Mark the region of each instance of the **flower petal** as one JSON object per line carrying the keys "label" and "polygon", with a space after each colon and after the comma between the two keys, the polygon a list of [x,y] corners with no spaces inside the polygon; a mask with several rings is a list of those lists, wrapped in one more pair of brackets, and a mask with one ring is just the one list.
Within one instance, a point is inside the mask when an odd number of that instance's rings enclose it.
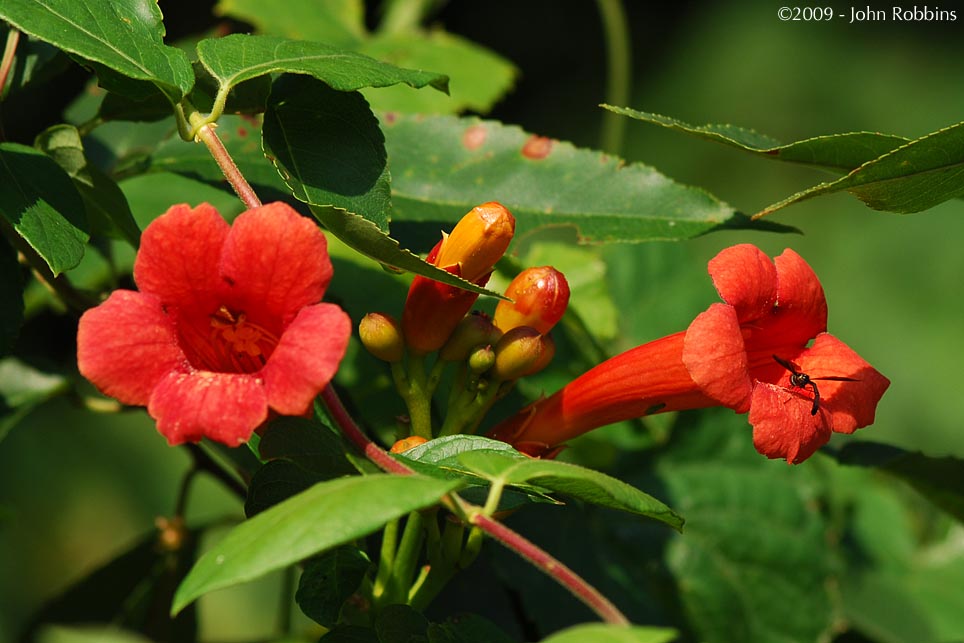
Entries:
{"label": "flower petal", "polygon": [[732,305],[716,303],[695,318],[686,331],[682,359],[693,380],[705,394],[739,413],[747,412],[753,387],[749,376],[746,352],[736,309]]}
{"label": "flower petal", "polygon": [[828,313],[826,300],[823,289],[817,276],[805,260],[792,250],[788,249],[774,259],[778,275],[777,306],[782,322],[781,327],[802,343],[806,343],[820,333],[826,330]]}
{"label": "flower petal", "polygon": [[97,386],[99,390],[125,404],[146,405],[155,386],[171,370],[185,363],[186,359],[178,345],[172,320],[163,310],[160,300],[151,295],[125,290],[117,290],[105,302],[83,314],[78,326],[78,366],[81,374]]}
{"label": "flower petal", "polygon": [[279,413],[287,415],[299,415],[307,411],[312,401],[330,381],[346,351],[351,329],[351,320],[340,308],[332,304],[319,304],[302,309],[285,331],[279,342],[260,375],[264,378],[268,404]]}
{"label": "flower petal", "polygon": [[332,266],[328,255],[326,238],[318,226],[311,220],[300,215],[285,203],[276,202],[244,212],[235,219],[225,244],[220,267],[221,274],[228,284],[227,297],[229,303],[250,314],[259,312],[268,319],[278,319],[285,326],[302,307],[320,302],[332,276]]}
{"label": "flower petal", "polygon": [[197,442],[206,437],[233,447],[246,442],[254,430],[267,419],[267,406],[263,382],[254,375],[191,370],[171,372],[160,381],[150,398],[148,412],[157,422],[157,427],[172,446],[187,442]]}
{"label": "flower petal", "polygon": [[757,247],[750,244],[741,244],[724,249],[708,262],[708,271],[721,298],[727,303],[735,307],[738,319],[742,322],[759,318],[769,313],[777,298],[777,269],[771,259]]}
{"label": "flower petal", "polygon": [[[801,353],[797,360],[801,370],[815,379],[820,392],[821,406],[832,415],[832,428],[834,432],[849,433],[874,422],[876,406],[890,384],[889,380],[875,369],[844,343],[830,334],[823,333],[817,336],[812,346]],[[846,377],[856,381],[821,380],[828,377]]]}
{"label": "flower petal", "polygon": [[753,443],[758,452],[771,459],[782,458],[793,464],[801,463],[828,441],[831,435],[830,424],[830,415],[822,406],[816,415],[811,415],[812,401],[801,391],[796,391],[767,383],[760,382],[754,385],[749,416],[749,421],[753,427]]}
{"label": "flower petal", "polygon": [[526,442],[555,446],[597,427],[629,419],[657,413],[715,406],[716,401],[705,395],[691,378],[682,360],[684,333],[680,332],[642,345],[610,358],[583,374],[549,397],[538,400],[490,430],[487,436],[514,444]]}
{"label": "flower petal", "polygon": [[216,307],[215,296],[221,281],[217,269],[222,248],[230,227],[212,206],[204,203],[193,209],[183,204],[174,206],[155,220],[144,230],[134,266],[134,277],[140,291],[158,296],[162,303],[188,309],[200,310],[202,314],[210,314]]}

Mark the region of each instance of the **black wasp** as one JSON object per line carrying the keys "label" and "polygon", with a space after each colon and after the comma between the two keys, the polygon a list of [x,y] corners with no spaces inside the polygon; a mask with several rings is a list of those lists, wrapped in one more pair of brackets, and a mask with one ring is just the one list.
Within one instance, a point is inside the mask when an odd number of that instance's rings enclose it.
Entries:
{"label": "black wasp", "polygon": [[820,395],[815,380],[844,381],[857,381],[855,378],[827,376],[829,377],[811,378],[807,373],[799,372],[794,364],[775,355],[773,355],[774,360],[790,372],[790,384],[795,387],[806,389],[807,385],[811,387],[814,395],[811,415],[816,415],[819,409]]}

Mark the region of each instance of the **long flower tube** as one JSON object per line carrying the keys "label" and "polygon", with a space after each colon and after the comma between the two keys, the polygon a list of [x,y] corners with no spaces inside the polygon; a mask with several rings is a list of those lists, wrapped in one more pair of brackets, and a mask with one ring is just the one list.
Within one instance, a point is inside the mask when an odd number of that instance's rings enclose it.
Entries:
{"label": "long flower tube", "polygon": [[549,397],[537,401],[494,428],[489,435],[508,442],[533,455],[551,454],[559,444],[599,426],[654,413],[724,405],[739,413],[749,412],[755,448],[768,458],[782,458],[791,463],[802,462],[828,441],[833,432],[849,433],[873,423],[876,406],[890,382],[839,339],[826,333],[827,307],[823,289],[809,265],[791,249],[772,260],[755,246],[744,244],[725,249],[709,262],[709,273],[724,303],[715,303],[695,318],[686,330],[640,346],[600,364]]}

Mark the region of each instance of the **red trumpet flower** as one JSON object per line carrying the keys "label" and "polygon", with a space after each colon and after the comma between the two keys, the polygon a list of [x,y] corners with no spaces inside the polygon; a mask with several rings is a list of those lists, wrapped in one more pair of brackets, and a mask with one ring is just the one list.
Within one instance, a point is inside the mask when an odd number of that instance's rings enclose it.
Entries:
{"label": "red trumpet flower", "polygon": [[241,213],[230,227],[210,205],[172,207],[144,230],[133,273],[140,292],[117,290],[102,304],[82,315],[78,332],[78,365],[81,373],[105,393],[126,404],[145,406],[171,445],[208,438],[233,446],[243,443],[268,416],[269,408],[286,416],[306,413],[316,395],[330,382],[345,352],[351,329],[350,318],[336,305],[319,303],[333,274],[325,238],[318,226],[283,203],[273,203]]}
{"label": "red trumpet flower", "polygon": [[709,262],[709,272],[724,303],[717,303],[696,317],[687,330],[627,351],[595,367],[550,397],[537,401],[489,433],[531,453],[550,452],[556,445],[599,426],[652,413],[720,405],[749,414],[755,448],[764,455],[797,464],[810,456],[836,432],[848,433],[873,423],[876,406],[890,382],[838,339],[826,333],[827,305],[819,280],[803,259],[790,249],[772,261],[755,246],[744,244],[725,249]]}

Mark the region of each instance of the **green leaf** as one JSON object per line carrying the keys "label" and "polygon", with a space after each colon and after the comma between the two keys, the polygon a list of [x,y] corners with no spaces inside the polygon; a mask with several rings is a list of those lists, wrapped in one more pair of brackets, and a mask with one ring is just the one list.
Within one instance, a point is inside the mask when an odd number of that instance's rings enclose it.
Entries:
{"label": "green leaf", "polygon": [[80,262],[89,238],[82,200],[69,177],[53,160],[35,149],[14,143],[0,143],[0,213],[25,241],[46,261],[54,275],[74,267]]}
{"label": "green leaf", "polygon": [[245,517],[250,518],[308,489],[323,479],[288,460],[272,460],[259,467],[254,473],[249,484],[244,506]]}
{"label": "green leaf", "polygon": [[330,630],[319,639],[320,642],[327,643],[380,643],[376,634],[373,629],[360,626],[341,624]]}
{"label": "green leaf", "polygon": [[282,177],[296,198],[312,206],[312,211],[329,231],[354,249],[374,259],[397,269],[408,270],[470,291],[499,296],[433,266],[406,250],[386,234],[390,217],[389,177],[383,137],[376,121],[360,95],[333,91],[322,83],[307,78],[291,77],[277,83],[266,112],[263,134],[265,148],[272,157]]}
{"label": "green leaf", "polygon": [[154,0],[5,0],[0,6],[0,17],[7,20],[22,31],[92,63],[104,88],[132,97],[145,97],[159,90],[173,103],[177,102],[193,87],[194,77],[187,56],[182,50],[162,44],[165,32],[160,10]]}
{"label": "green leaf", "polygon": [[198,59],[218,82],[223,93],[239,83],[267,74],[278,73],[306,74],[323,82],[333,89],[341,91],[353,91],[366,87],[383,87],[403,83],[415,88],[430,86],[446,93],[448,80],[444,75],[416,70],[402,69],[360,54],[339,49],[321,43],[301,41],[265,35],[259,36],[233,34],[225,37],[201,40],[197,46]]}
{"label": "green leaf", "polygon": [[572,231],[580,243],[633,242],[663,239],[685,239],[719,228],[747,226],[746,218],[704,191],[676,183],[651,168],[640,164],[625,164],[622,160],[596,151],[576,148],[572,144],[531,135],[518,127],[472,118],[407,116],[389,112],[382,118],[393,179],[393,204],[396,220],[454,223],[472,207],[491,200],[500,201],[516,216],[516,241],[539,229],[563,227]]}
{"label": "green leaf", "polygon": [[371,562],[361,550],[350,544],[326,552],[308,561],[301,576],[295,599],[304,614],[324,627],[331,628],[337,624],[342,606],[358,589],[368,570],[371,566]]}
{"label": "green leaf", "polygon": [[561,631],[543,640],[542,643],[670,643],[678,638],[679,634],[676,630],[667,628],[610,625],[596,623],[574,626]]}
{"label": "green leaf", "polygon": [[373,532],[389,521],[435,503],[445,494],[460,486],[455,483],[417,476],[374,475],[341,478],[317,484],[308,490],[277,505],[238,526],[200,559],[176,592],[172,608],[173,615],[205,593],[249,580]]}
{"label": "green leaf", "polygon": [[387,232],[391,213],[390,182],[383,136],[376,120],[363,97],[359,93],[333,90],[324,83],[306,77],[288,76],[275,83],[264,118],[263,133],[264,148],[296,198],[313,206],[331,206],[361,215],[376,224],[381,231]]}
{"label": "green leaf", "polygon": [[876,159],[869,161],[838,180],[822,183],[802,191],[759,212],[753,217],[761,217],[787,206],[820,195],[847,190],[872,209],[902,213],[920,212],[950,199],[964,196],[964,123],[959,123],[910,142]]}
{"label": "green leaf", "polygon": [[40,371],[13,357],[0,358],[0,441],[28,413],[38,405],[69,389],[68,381],[63,376]]}
{"label": "green leaf", "polygon": [[930,457],[918,452],[909,452],[894,446],[870,442],[849,442],[835,456],[843,464],[868,467],[875,467],[905,481],[936,505],[960,521],[964,523],[964,462],[955,457]]}
{"label": "green leaf", "polygon": [[134,247],[139,246],[140,231],[134,219],[123,193],[115,182],[95,166],[88,162],[78,129],[71,125],[56,125],[42,132],[36,140],[36,146],[50,157],[70,176],[84,201],[87,218],[92,232],[107,236],[126,240]]}
{"label": "green leaf", "polygon": [[507,458],[522,460],[529,459],[504,442],[480,436],[464,435],[454,435],[433,439],[405,452],[402,457],[406,459],[424,463],[463,469],[460,456],[465,453],[489,453],[503,455]]}
{"label": "green leaf", "polygon": [[469,469],[495,482],[511,485],[532,484],[554,492],[561,493],[588,503],[649,517],[663,522],[678,530],[682,530],[683,518],[660,501],[628,484],[597,471],[572,464],[551,460],[523,459],[497,452],[472,451],[460,454],[457,459]]}
{"label": "green leaf", "polygon": [[282,416],[272,421],[262,436],[259,446],[260,457],[265,460],[284,459],[292,462],[304,470],[326,479],[358,473],[346,458],[344,446],[339,436],[319,422],[303,418]]}
{"label": "green leaf", "polygon": [[[484,503],[488,494],[488,482],[485,477],[470,470],[460,462],[460,456],[465,453],[499,454],[508,458],[529,459],[504,442],[479,436],[463,435],[454,435],[434,439],[396,456],[412,469],[421,474],[447,480],[461,480],[465,486],[459,493],[471,502],[480,504]],[[502,496],[497,510],[510,510],[532,502],[555,504],[562,504],[545,494],[544,490],[525,485],[518,485],[520,490],[508,489]]]}
{"label": "green leaf", "polygon": [[430,643],[517,643],[516,639],[512,638],[492,622],[478,615],[468,613],[455,615],[443,623],[432,623],[427,630],[428,639]]}
{"label": "green leaf", "polygon": [[320,3],[315,0],[288,0],[283,11],[257,0],[221,0],[214,9],[217,15],[228,16],[249,23],[262,33],[294,39],[323,42],[336,47],[352,48],[366,36],[364,21],[364,6],[361,0],[330,0]]}
{"label": "green leaf", "polygon": [[[0,237],[0,287],[0,356],[8,354],[12,349],[23,321],[24,312],[23,289],[24,285],[21,273],[21,267],[17,259],[17,253],[1,235]],[[0,427],[0,439],[4,432]]]}
{"label": "green leaf", "polygon": [[494,52],[459,36],[437,29],[424,31],[381,33],[360,45],[359,52],[399,66],[443,71],[451,80],[450,97],[434,92],[415,92],[403,86],[364,91],[366,96],[375,109],[427,114],[455,113],[470,110],[485,114],[512,88],[518,72],[512,64]]}
{"label": "green leaf", "polygon": [[836,556],[829,543],[819,501],[814,496],[815,470],[766,460],[754,451],[745,419],[722,409],[680,416],[668,452],[660,459],[656,470],[677,510],[688,517],[685,534],[669,541],[664,559],[676,582],[680,601],[695,639],[709,643],[737,641],[816,641],[829,632],[833,619],[830,593]]}
{"label": "green leaf", "polygon": [[425,634],[429,624],[428,620],[417,611],[408,605],[397,604],[385,606],[379,613],[375,621],[375,630],[380,643],[427,643],[427,639]]}
{"label": "green leaf", "polygon": [[691,125],[667,116],[603,104],[604,109],[638,120],[721,143],[771,159],[818,166],[836,170],[849,171],[869,161],[877,158],[907,143],[909,139],[897,136],[870,132],[855,132],[820,136],[787,144],[783,144],[768,136],[749,129],[727,124]]}

